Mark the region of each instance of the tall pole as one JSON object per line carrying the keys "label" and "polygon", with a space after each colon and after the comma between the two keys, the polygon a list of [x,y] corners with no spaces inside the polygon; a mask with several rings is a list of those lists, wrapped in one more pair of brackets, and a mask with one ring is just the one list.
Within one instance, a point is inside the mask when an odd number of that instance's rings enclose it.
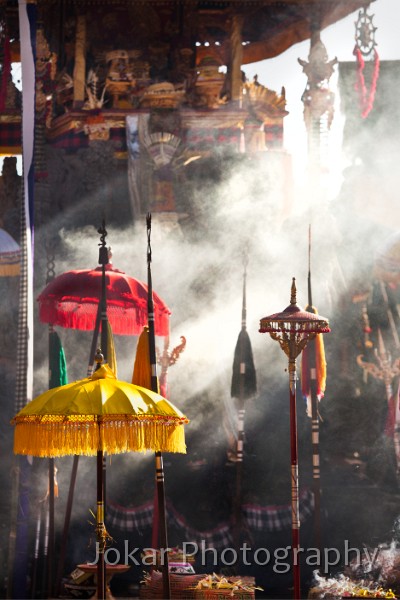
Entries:
{"label": "tall pole", "polygon": [[[155,452],[155,459],[157,500],[159,523],[160,546],[163,551],[162,558],[163,592],[163,599],[168,600],[171,598],[168,553],[168,544],[166,518],[165,485],[164,478],[163,458],[161,452]],[[158,392],[157,365],[155,343],[155,327],[151,268],[152,255],[151,244],[151,215],[149,212],[146,219],[147,227],[147,263],[148,285],[148,316],[149,338],[149,356],[151,368],[151,381],[152,391]]]}
{"label": "tall pole", "polygon": [[[105,240],[107,233],[103,219],[102,226],[98,231],[100,235],[99,254],[99,263],[102,267],[102,287],[90,352],[87,372],[88,378],[92,373],[94,361],[98,368],[103,360],[107,360],[108,331],[106,291],[105,267],[108,262],[108,253]],[[106,463],[103,451],[98,451],[96,459],[97,481],[97,498],[96,529],[99,559],[97,565],[97,600],[104,600],[106,596],[106,571],[104,554],[106,541],[104,520],[105,516],[105,475]],[[71,514],[76,480],[79,462],[79,456],[75,454],[71,472],[69,491],[64,519],[64,524],[60,550],[60,554],[55,585],[56,595],[60,593],[61,581],[65,560]],[[100,329],[101,324],[101,341],[103,354],[95,353]]]}
{"label": "tall pole", "polygon": [[235,349],[233,366],[231,390],[231,396],[237,399],[237,437],[235,490],[233,504],[233,528],[234,546],[238,553],[240,547],[243,522],[242,513],[242,491],[244,448],[244,430],[245,408],[245,400],[256,393],[256,376],[250,339],[247,330],[246,283],[247,271],[247,253],[245,250],[243,258],[243,286],[241,328]]}
{"label": "tall pole", "polygon": [[[48,545],[47,564],[47,597],[52,599],[54,586],[54,572],[53,574],[55,555],[55,489],[54,485],[55,473],[55,462],[54,458],[48,458],[48,489],[49,533]],[[47,247],[47,270],[46,285],[55,277],[54,264],[54,254],[52,244],[48,242]],[[53,325],[49,323],[48,332],[48,344],[49,362],[50,360],[50,354],[52,350],[51,338],[54,331]],[[52,386],[52,375],[49,369],[49,390]]]}
{"label": "tall pole", "polygon": [[[237,426],[236,466],[236,477],[234,515],[234,537],[235,547],[239,555],[240,541],[242,526],[242,491],[243,469],[244,422],[245,411],[244,404],[244,378],[246,371],[246,366],[244,360],[243,341],[241,338],[239,347],[240,357],[240,369],[239,392],[238,403]],[[242,318],[242,331],[246,329],[246,266],[244,264],[243,283]]]}
{"label": "tall pole", "polygon": [[292,536],[293,570],[294,596],[296,600],[301,599],[300,574],[299,556],[300,542],[299,530],[300,526],[299,503],[298,455],[297,422],[296,399],[296,365],[297,349],[294,337],[296,335],[291,333],[289,344],[289,362],[288,366],[289,376],[290,421],[290,442],[291,464],[291,497],[292,519]]}
{"label": "tall pole", "polygon": [[103,452],[98,450],[97,455],[97,502],[96,525],[98,559],[97,566],[97,600],[105,600],[106,595],[105,592],[105,532],[104,517],[104,493],[103,470]]}
{"label": "tall pole", "polygon": [[79,462],[79,456],[74,454],[69,489],[66,508],[64,518],[64,524],[60,547],[60,551],[55,584],[55,598],[59,597],[61,589],[61,582],[64,568],[69,529],[72,510],[74,492]]}
{"label": "tall pole", "polygon": [[[69,529],[72,511],[75,487],[79,463],[79,455],[74,455],[72,464],[69,488],[67,502],[64,517],[63,531],[60,546],[60,550],[55,583],[55,594],[57,598],[60,595],[62,578],[66,555]],[[88,377],[92,376],[100,327],[102,304],[103,303],[99,302],[94,330],[92,340],[88,363],[87,374]]]}
{"label": "tall pole", "polygon": [[[97,451],[97,535],[99,546],[99,558],[97,568],[97,600],[104,600],[106,597],[106,568],[104,555],[106,542],[104,519],[105,521],[106,485],[106,463],[105,456],[102,450]],[[103,218],[102,227],[97,231],[100,235],[99,254],[99,263],[102,267],[102,290],[100,303],[101,307],[101,344],[104,361],[107,362],[108,335],[107,305],[106,294],[106,283],[105,268],[109,261],[108,252],[105,241],[107,234],[105,227],[105,222]],[[96,355],[95,359],[97,363],[98,368],[101,364],[99,355]]]}
{"label": "tall pole", "polygon": [[[314,544],[317,549],[321,549],[321,497],[320,474],[320,459],[319,436],[319,420],[317,386],[316,344],[316,338],[310,341],[309,347],[304,351],[308,353],[309,362],[308,366],[310,378],[311,414],[312,455],[313,492],[314,498]],[[309,230],[308,261],[308,302],[307,311],[315,314],[317,310],[313,307],[312,300],[311,269],[311,224]]]}

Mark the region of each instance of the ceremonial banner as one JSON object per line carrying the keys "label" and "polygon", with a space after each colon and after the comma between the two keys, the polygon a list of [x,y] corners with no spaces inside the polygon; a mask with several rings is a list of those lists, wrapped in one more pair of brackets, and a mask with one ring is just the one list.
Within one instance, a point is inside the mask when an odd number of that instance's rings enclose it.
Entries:
{"label": "ceremonial banner", "polygon": [[[22,96],[22,136],[23,158],[23,196],[21,200],[21,265],[16,372],[15,410],[17,412],[32,399],[33,369],[33,250],[34,166],[33,162],[35,110],[35,51],[36,29],[36,4],[27,4],[26,0],[19,0],[19,19],[21,50],[21,63],[23,91]],[[27,597],[28,574],[29,508],[29,501],[31,461],[30,457],[18,457],[18,466],[15,471],[13,506],[14,513],[11,517],[9,552],[8,562],[9,566],[8,597],[19,598]]]}

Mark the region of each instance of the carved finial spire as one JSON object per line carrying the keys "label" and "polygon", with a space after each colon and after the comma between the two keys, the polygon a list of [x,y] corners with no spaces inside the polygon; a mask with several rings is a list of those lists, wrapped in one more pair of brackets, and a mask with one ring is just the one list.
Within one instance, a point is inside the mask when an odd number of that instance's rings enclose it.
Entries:
{"label": "carved finial spire", "polygon": [[295,305],[297,304],[296,293],[297,290],[296,289],[295,279],[293,276],[292,280],[291,293],[291,298],[290,303],[291,305]]}
{"label": "carved finial spire", "polygon": [[108,250],[106,246],[106,242],[105,240],[108,234],[108,233],[105,227],[105,221],[103,218],[102,225],[98,230],[99,235],[100,233],[100,243],[98,244],[99,248],[99,261],[98,261],[100,265],[105,265],[108,263],[109,259],[108,254]]}

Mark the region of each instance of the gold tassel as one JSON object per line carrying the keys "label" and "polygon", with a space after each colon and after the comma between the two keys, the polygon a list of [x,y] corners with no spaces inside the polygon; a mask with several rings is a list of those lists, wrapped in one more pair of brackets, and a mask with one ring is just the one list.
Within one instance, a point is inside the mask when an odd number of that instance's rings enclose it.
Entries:
{"label": "gold tassel", "polygon": [[117,364],[115,348],[114,339],[112,329],[108,320],[107,323],[107,338],[108,342],[107,347],[107,362],[110,367],[114,373],[116,378],[118,378],[117,369]]}
{"label": "gold tassel", "polygon": [[149,338],[149,328],[145,326],[139,338],[137,345],[135,360],[132,378],[132,383],[151,390],[151,368],[150,361]]}
{"label": "gold tassel", "polygon": [[324,394],[326,387],[327,369],[327,365],[325,357],[324,345],[323,338],[322,334],[317,334],[315,339],[316,361],[317,389],[318,388],[319,395],[321,398]]}

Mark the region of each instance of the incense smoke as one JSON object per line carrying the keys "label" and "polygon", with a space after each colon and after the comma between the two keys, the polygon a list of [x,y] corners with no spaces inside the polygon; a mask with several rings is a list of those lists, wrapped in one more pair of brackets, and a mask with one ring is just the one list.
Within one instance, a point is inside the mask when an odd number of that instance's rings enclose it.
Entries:
{"label": "incense smoke", "polygon": [[[394,513],[380,515],[374,505],[375,523],[360,523],[357,499],[351,500],[347,487],[365,480],[366,457],[375,461],[372,482],[386,456],[380,443],[368,454],[369,440],[377,440],[385,403],[384,389],[372,381],[370,391],[362,396],[355,382],[360,379],[354,359],[362,327],[359,305],[353,303],[353,291],[370,285],[376,251],[389,235],[400,228],[397,205],[398,176],[391,159],[386,166],[383,155],[374,163],[346,170],[338,196],[326,201],[296,188],[295,202],[288,204],[281,176],[267,154],[263,162],[239,160],[191,165],[208,175],[190,200],[193,219],[179,230],[165,231],[153,214],[152,240],[153,260],[152,264],[153,288],[172,310],[170,349],[185,335],[188,344],[178,363],[169,370],[170,399],[191,419],[187,427],[188,455],[165,458],[167,492],[182,511],[196,519],[199,529],[213,526],[229,513],[231,474],[227,460],[228,437],[224,421],[226,413],[234,424],[237,409],[229,394],[233,354],[241,323],[243,248],[248,247],[247,286],[247,327],[252,344],[258,382],[258,395],[246,403],[246,501],[264,504],[289,502],[289,443],[286,358],[276,342],[258,332],[260,317],[283,310],[289,303],[291,278],[296,277],[299,306],[307,305],[308,227],[313,227],[311,260],[313,301],[319,313],[330,319],[333,332],[325,336],[328,370],[327,392],[321,404],[322,476],[331,493],[325,500],[331,522],[332,547],[347,538],[353,544],[379,544]],[[52,223],[50,234],[59,236],[60,252],[56,257],[56,275],[68,270],[97,267],[98,233],[104,206],[97,207],[97,197],[86,197],[75,208]],[[112,456],[107,483],[110,499],[134,506],[153,498],[153,456]],[[146,221],[120,225],[112,217],[106,225],[115,267],[146,282]],[[74,504],[76,562],[81,561],[91,533],[89,509],[93,506],[95,493],[93,459],[80,459],[77,488],[80,501]],[[84,378],[91,340],[90,332],[59,330],[66,353],[70,381]],[[300,397],[298,401],[300,468],[300,484],[311,484],[310,424]],[[36,364],[35,395],[47,387],[47,326],[35,322]],[[130,382],[137,338],[115,336],[119,378]],[[59,463],[59,482],[65,503],[71,459],[65,459]],[[373,196],[370,184],[373,167],[376,179],[385,185]],[[38,253],[39,272],[45,273],[44,256]],[[46,474],[39,475],[41,489],[46,490]],[[37,279],[35,297],[46,283]],[[310,537],[310,530],[304,532],[306,544]],[[157,345],[162,350],[163,339],[157,339]],[[380,205],[384,188],[385,206]],[[79,222],[94,223],[80,227]]]}

